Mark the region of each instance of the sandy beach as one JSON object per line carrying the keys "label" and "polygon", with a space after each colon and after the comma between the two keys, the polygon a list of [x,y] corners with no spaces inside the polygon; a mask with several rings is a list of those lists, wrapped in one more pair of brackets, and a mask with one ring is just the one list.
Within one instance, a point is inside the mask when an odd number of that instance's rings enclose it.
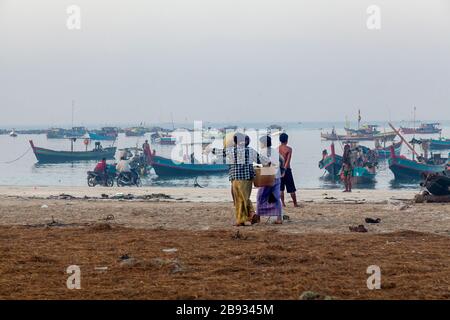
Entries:
{"label": "sandy beach", "polygon": [[[446,204],[416,204],[412,200],[416,191],[356,190],[349,195],[337,190],[300,190],[301,208],[293,208],[290,202],[284,213],[290,217],[283,225],[274,225],[267,218],[252,227],[233,228],[233,208],[228,189],[177,188],[0,187],[0,245],[3,255],[0,265],[0,298],[83,299],[180,299],[297,299],[304,290],[339,299],[450,299],[450,277],[448,249],[450,245],[450,206]],[[73,264],[79,265],[83,273],[82,290],[67,290],[65,268]],[[366,268],[370,265],[380,265],[383,277],[381,290],[368,290]],[[366,233],[350,232],[349,227],[362,224],[368,229]],[[368,224],[364,218],[381,218],[380,224]]]}

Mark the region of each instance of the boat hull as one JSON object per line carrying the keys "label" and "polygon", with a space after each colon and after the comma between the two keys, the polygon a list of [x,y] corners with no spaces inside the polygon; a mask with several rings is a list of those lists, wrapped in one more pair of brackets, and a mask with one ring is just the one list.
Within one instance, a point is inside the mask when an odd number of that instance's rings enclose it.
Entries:
{"label": "boat hull", "polygon": [[89,133],[89,137],[91,140],[104,141],[113,141],[117,139],[117,136],[112,136],[102,135],[94,133]]}
{"label": "boat hull", "polygon": [[421,180],[423,175],[424,174],[437,173],[445,171],[446,165],[433,165],[421,163],[411,160],[403,158],[389,158],[389,168],[393,173],[396,180]]}
{"label": "boat hull", "polygon": [[154,169],[156,174],[161,177],[193,176],[204,175],[208,175],[227,174],[229,167],[225,164],[201,164],[179,163],[174,162],[170,159],[162,157],[157,156],[153,156],[151,161],[151,165]]}
{"label": "boat hull", "polygon": [[437,140],[433,139],[431,140],[430,141],[430,149],[433,150],[450,150],[450,141],[449,139],[445,140]]}
{"label": "boat hull", "polygon": [[116,151],[116,147],[105,148],[101,151],[89,151],[83,152],[73,151],[75,152],[67,151],[57,151],[36,147],[34,147],[33,150],[36,157],[39,163],[55,163],[72,162],[85,161],[100,160],[103,158],[110,159],[114,159]]}

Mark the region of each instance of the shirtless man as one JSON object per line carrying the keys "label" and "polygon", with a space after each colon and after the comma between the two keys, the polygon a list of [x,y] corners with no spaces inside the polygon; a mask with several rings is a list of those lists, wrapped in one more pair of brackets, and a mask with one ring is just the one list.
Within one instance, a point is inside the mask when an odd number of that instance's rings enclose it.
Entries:
{"label": "shirtless man", "polygon": [[284,207],[286,207],[284,199],[284,192],[285,188],[288,194],[290,194],[293,201],[294,207],[299,207],[296,196],[296,189],[290,165],[291,160],[292,156],[292,148],[287,145],[288,141],[288,135],[285,133],[281,133],[280,138],[279,154],[284,158],[285,164],[285,172],[281,179],[281,200]]}

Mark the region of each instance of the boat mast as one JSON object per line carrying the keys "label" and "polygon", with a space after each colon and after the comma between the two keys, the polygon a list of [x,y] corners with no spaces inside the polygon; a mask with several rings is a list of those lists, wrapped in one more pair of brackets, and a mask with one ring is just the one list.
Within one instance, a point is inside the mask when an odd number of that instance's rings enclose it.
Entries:
{"label": "boat mast", "polygon": [[358,129],[360,129],[361,115],[360,109],[358,109]]}
{"label": "boat mast", "polygon": [[72,130],[74,126],[74,108],[75,102],[76,101],[72,100],[72,108],[71,123],[72,128],[71,126]]}
{"label": "boat mast", "polygon": [[[416,106],[414,106],[413,119],[413,140],[415,140],[416,126]],[[413,160],[415,160],[415,142],[413,145]]]}

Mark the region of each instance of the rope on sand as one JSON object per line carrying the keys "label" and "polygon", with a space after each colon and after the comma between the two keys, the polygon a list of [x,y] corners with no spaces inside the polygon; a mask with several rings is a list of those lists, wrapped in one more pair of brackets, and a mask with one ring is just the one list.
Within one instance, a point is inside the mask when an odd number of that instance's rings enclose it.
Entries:
{"label": "rope on sand", "polygon": [[11,164],[23,158],[31,149],[31,147],[27,149],[25,153],[24,153],[20,156],[17,158],[13,160],[4,162],[0,162],[0,163],[5,164]]}

